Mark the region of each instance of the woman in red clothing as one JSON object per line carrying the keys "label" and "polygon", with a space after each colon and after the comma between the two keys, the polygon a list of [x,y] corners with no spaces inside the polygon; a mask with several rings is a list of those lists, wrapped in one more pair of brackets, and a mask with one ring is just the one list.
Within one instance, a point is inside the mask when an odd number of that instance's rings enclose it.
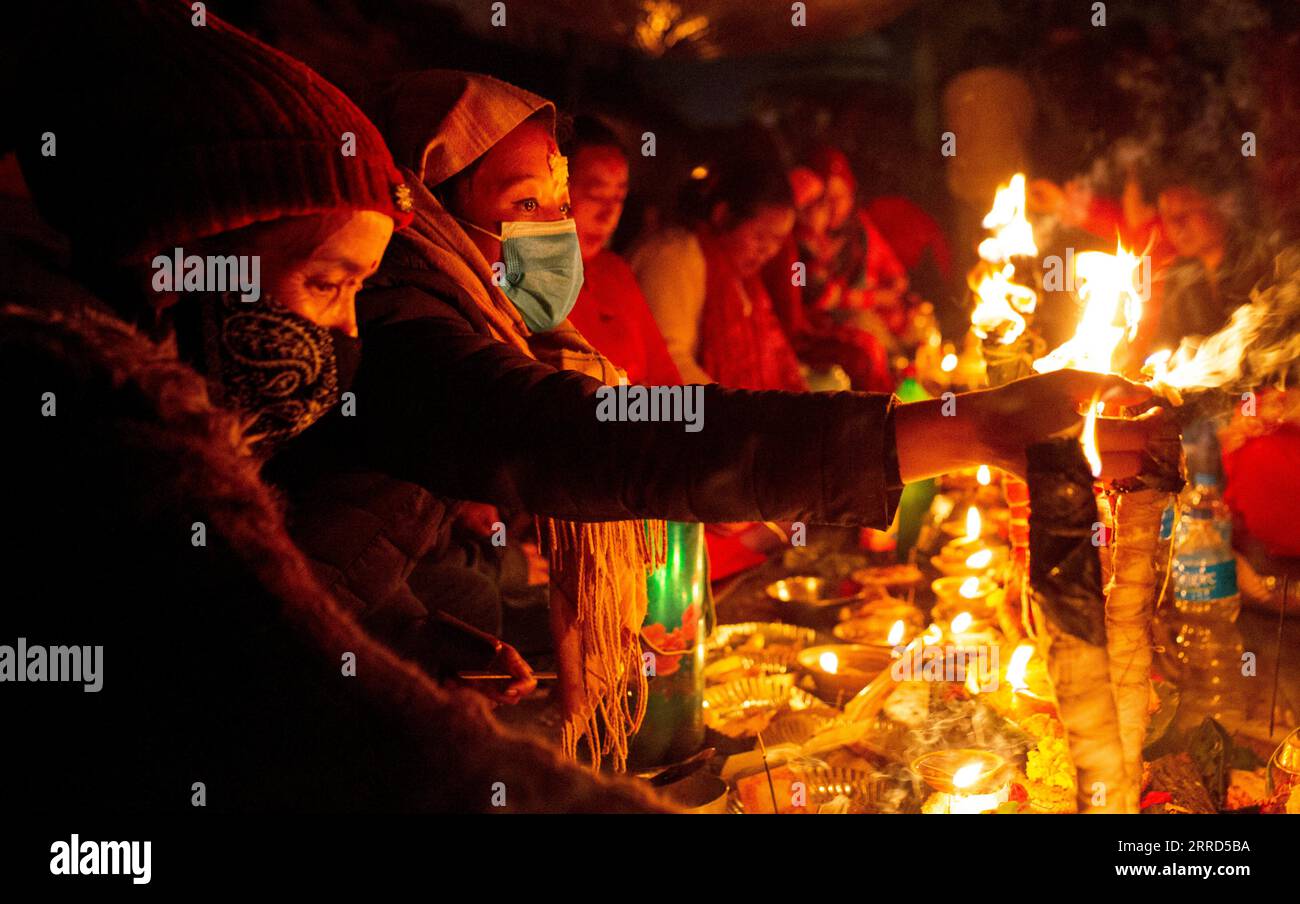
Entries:
{"label": "woman in red clothing", "polygon": [[570,199],[583,259],[584,283],[569,319],[589,341],[628,375],[628,383],[648,386],[681,384],[682,380],[632,271],[623,258],[607,247],[620,221],[629,185],[629,161],[616,134],[593,117],[580,117],[574,121],[573,136],[567,149],[571,170]]}
{"label": "woman in red clothing", "polygon": [[844,153],[834,147],[824,147],[812,156],[810,164],[826,186],[826,202],[830,210],[829,227],[825,234],[806,236],[802,248],[809,260],[808,295],[811,306],[818,310],[839,312],[847,316],[852,312],[873,312],[893,333],[901,332],[905,318],[903,298],[908,286],[907,271],[882,234],[858,204],[856,179]]}
{"label": "woman in red clothing", "polygon": [[[670,229],[649,238],[634,252],[633,266],[674,361],[687,383],[718,383],[728,387],[761,390],[807,390],[799,364],[759,273],[789,236],[794,224],[793,198],[783,173],[767,164],[736,156],[695,173],[687,192],[686,219],[691,227]],[[762,523],[746,523],[709,525],[706,532],[711,577],[717,581],[763,563],[768,553],[784,542],[784,535]]]}
{"label": "woman in red clothing", "polygon": [[861,391],[892,392],[895,386],[885,346],[876,336],[851,324],[838,321],[833,312],[810,308],[806,291],[808,269],[814,264],[803,249],[826,236],[829,228],[831,209],[824,181],[808,167],[795,167],[788,175],[796,206],[797,220],[795,228],[778,253],[763,269],[763,282],[772,299],[775,310],[801,361],[818,371],[839,365],[847,375],[852,388]]}
{"label": "woman in red clothing", "polygon": [[685,226],[665,230],[648,238],[633,252],[631,264],[675,362],[687,383],[718,383],[731,388],[763,390],[807,390],[795,353],[781,325],[759,274],[763,266],[776,254],[794,226],[795,208],[786,176],[767,161],[733,153],[693,172],[684,212]]}

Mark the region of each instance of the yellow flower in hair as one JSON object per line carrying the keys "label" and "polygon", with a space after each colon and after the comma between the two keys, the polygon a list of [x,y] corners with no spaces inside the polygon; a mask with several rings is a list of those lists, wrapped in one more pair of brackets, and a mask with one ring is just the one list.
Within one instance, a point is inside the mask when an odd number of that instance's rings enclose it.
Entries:
{"label": "yellow flower in hair", "polygon": [[548,163],[552,176],[558,187],[562,190],[568,187],[569,175],[569,171],[568,158],[557,151],[553,151],[548,157]]}

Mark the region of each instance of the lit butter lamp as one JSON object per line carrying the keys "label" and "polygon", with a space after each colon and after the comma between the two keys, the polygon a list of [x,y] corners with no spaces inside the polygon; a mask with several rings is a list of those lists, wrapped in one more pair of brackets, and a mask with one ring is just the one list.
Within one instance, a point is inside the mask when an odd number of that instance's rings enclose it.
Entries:
{"label": "lit butter lamp", "polygon": [[[813,679],[819,696],[836,704],[855,695],[891,664],[891,647],[880,645],[850,644],[836,644],[808,648],[798,655],[799,664]],[[900,637],[903,623],[899,621]]]}
{"label": "lit butter lamp", "polygon": [[845,620],[834,627],[833,633],[836,638],[848,643],[880,646],[891,649],[912,639],[925,623],[923,613],[914,607],[906,606],[871,611],[859,616]]}
{"label": "lit butter lamp", "polygon": [[990,751],[963,748],[930,752],[919,757],[912,763],[912,770],[933,792],[922,806],[922,812],[928,814],[976,814],[994,810],[1008,799],[1013,772],[1004,758]]}
{"label": "lit butter lamp", "polygon": [[965,648],[997,643],[999,637],[991,622],[981,619],[976,619],[969,611],[963,611],[954,616],[949,623],[947,634],[947,639],[956,646]]}
{"label": "lit butter lamp", "polygon": [[932,564],[943,574],[949,576],[964,576],[985,574],[1004,563],[1006,558],[1004,547],[990,545],[983,536],[983,519],[977,506],[971,506],[967,509],[965,534],[950,541],[943,546],[939,555],[932,557]]}
{"label": "lit butter lamp", "polygon": [[1034,655],[1036,651],[1034,645],[1026,642],[1018,645],[1012,653],[998,687],[984,698],[993,709],[1013,722],[1019,723],[1036,714],[1043,713],[1056,717],[1056,707],[1046,670],[1046,665],[1042,657]]}
{"label": "lit butter lamp", "polygon": [[932,583],[931,587],[938,601],[932,616],[937,620],[951,619],[954,615],[962,611],[968,611],[980,617],[993,615],[994,609],[989,597],[998,587],[995,581],[987,576],[968,575],[939,578]]}

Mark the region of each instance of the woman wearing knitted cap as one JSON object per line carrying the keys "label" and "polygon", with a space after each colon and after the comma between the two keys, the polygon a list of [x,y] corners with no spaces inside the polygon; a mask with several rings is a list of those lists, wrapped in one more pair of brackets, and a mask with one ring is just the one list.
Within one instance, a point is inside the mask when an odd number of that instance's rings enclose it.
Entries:
{"label": "woman wearing knitted cap", "polygon": [[[247,417],[250,437],[266,452],[306,428],[337,403],[359,361],[354,297],[363,280],[376,269],[394,229],[410,221],[409,195],[378,132],[347,98],[308,68],[212,18],[195,27],[189,4],[111,2],[95,5],[94,21],[72,36],[58,30],[59,58],[75,61],[66,78],[43,78],[28,95],[22,133],[54,136],[56,153],[34,138],[19,145],[23,173],[43,217],[69,237],[75,272],[123,318],[157,339],[175,337],[180,357],[207,375],[217,401]],[[30,50],[40,59],[39,34]]]}
{"label": "woman wearing knitted cap", "polygon": [[[579,774],[541,744],[503,734],[475,695],[447,693],[370,638],[322,587],[285,532],[279,503],[260,480],[230,411],[212,406],[202,379],[176,359],[167,326],[196,323],[197,336],[178,339],[182,351],[208,370],[208,385],[239,406],[269,444],[304,428],[343,383],[334,342],[355,335],[352,296],[404,214],[397,174],[378,134],[345,98],[310,70],[216,20],[194,28],[188,4],[106,2],[77,8],[77,31],[54,19],[49,44],[34,35],[27,45],[40,60],[57,45],[66,74],[80,83],[65,90],[43,69],[34,117],[19,123],[24,150],[57,135],[57,156],[26,156],[22,163],[42,211],[70,235],[80,270],[123,316],[169,338],[161,346],[148,342],[83,291],[73,300],[62,284],[26,298],[60,311],[0,306],[0,380],[6,387],[0,421],[20,425],[0,463],[13,480],[0,533],[5,573],[42,594],[6,607],[7,630],[36,642],[99,644],[103,694],[26,684],[5,697],[31,741],[13,747],[0,787],[7,809],[49,811],[388,811],[657,810],[644,789]],[[262,255],[260,299],[247,304],[214,291],[150,293],[152,255],[184,243],[186,254],[211,250]],[[340,153],[339,136],[351,133],[357,154]]]}
{"label": "woman wearing knitted cap", "polygon": [[[362,294],[358,309],[367,351],[357,384],[367,415],[339,420],[340,444],[361,454],[345,467],[369,466],[449,498],[485,500],[530,511],[547,519],[556,628],[569,708],[566,740],[571,752],[583,734],[603,740],[591,745],[619,759],[621,742],[638,719],[622,690],[643,681],[637,631],[644,613],[644,574],[659,552],[635,519],[726,521],[778,519],[884,527],[891,518],[904,482],[983,462],[1022,472],[1026,445],[1080,423],[1076,405],[1101,391],[1131,397],[1143,394],[1116,377],[1060,372],[961,397],[948,418],[937,401],[902,405],[886,394],[741,392],[708,385],[700,391],[705,419],[696,432],[679,422],[599,418],[602,383],[617,376],[564,319],[581,283],[580,254],[569,218],[565,163],[555,150],[552,106],[540,98],[486,76],[434,70],[406,77],[386,97],[375,114],[412,186],[417,216],[411,228],[397,235],[371,288]],[[1148,423],[1107,421],[1098,436],[1108,473],[1134,470]]]}

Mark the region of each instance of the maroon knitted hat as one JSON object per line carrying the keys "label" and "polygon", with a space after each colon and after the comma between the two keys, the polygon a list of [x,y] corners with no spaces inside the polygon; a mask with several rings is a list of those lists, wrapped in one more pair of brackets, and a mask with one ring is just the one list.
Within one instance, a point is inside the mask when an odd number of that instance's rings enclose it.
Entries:
{"label": "maroon knitted hat", "polygon": [[[188,3],[175,0],[100,0],[77,8],[33,55],[34,72],[18,139],[21,167],[42,216],[69,236],[74,248],[103,259],[125,260],[151,254],[161,248],[283,217],[355,210],[374,210],[392,217],[400,229],[412,220],[411,196],[381,136],[364,114],[340,91],[307,66],[208,14],[202,26]],[[44,134],[53,132],[55,155],[43,156]]]}

